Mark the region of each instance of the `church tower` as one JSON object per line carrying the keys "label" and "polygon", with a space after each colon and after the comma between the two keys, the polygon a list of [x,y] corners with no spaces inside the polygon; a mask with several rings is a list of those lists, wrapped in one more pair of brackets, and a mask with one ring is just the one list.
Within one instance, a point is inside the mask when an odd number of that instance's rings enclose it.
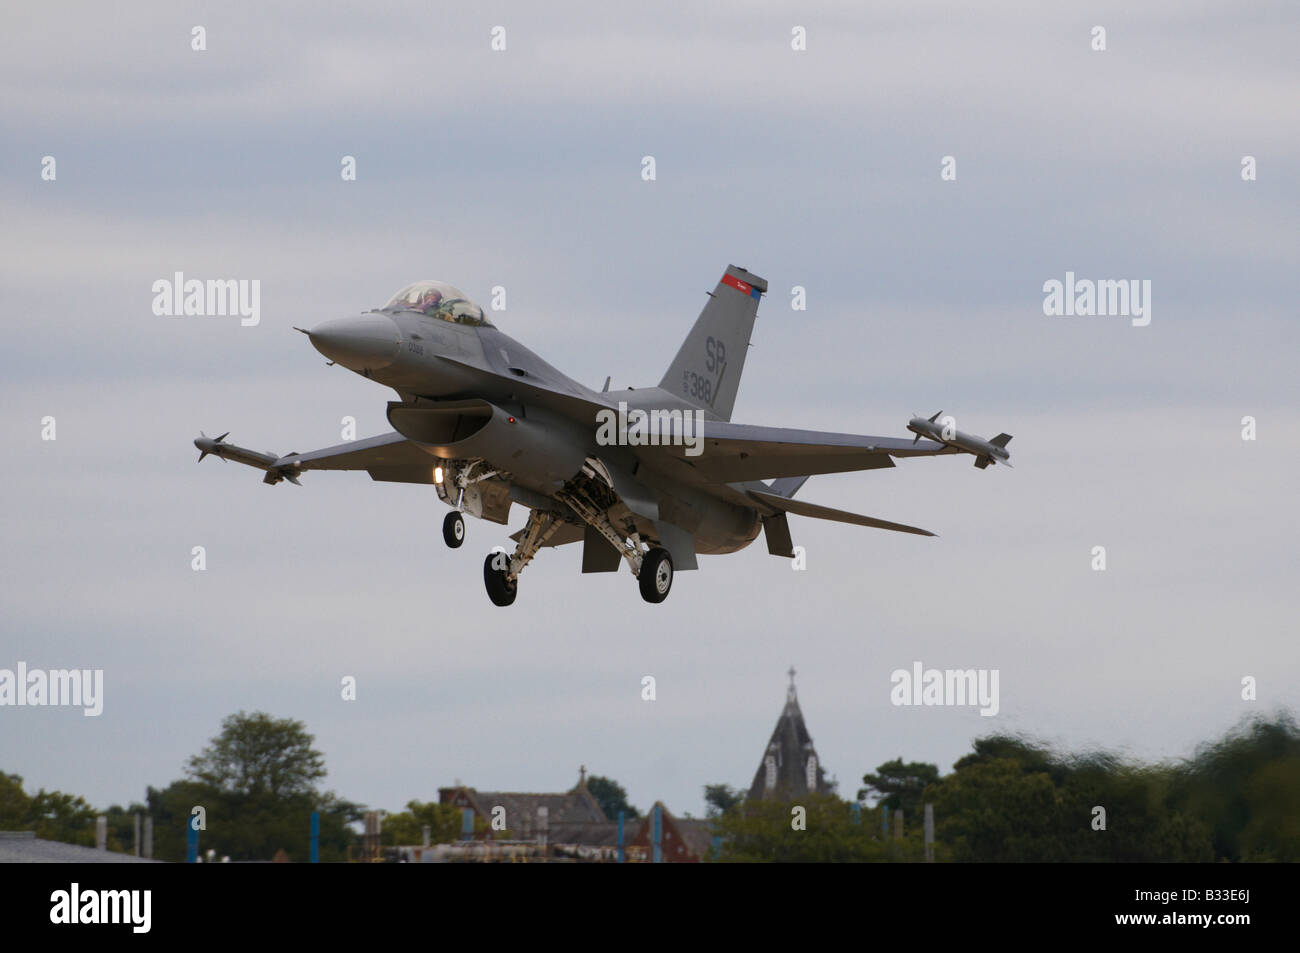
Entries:
{"label": "church tower", "polygon": [[788,673],[790,680],[785,704],[752,783],[748,796],[750,800],[767,799],[790,801],[808,793],[829,794],[832,790],[815,750],[798,703],[794,682],[795,671],[792,666]]}

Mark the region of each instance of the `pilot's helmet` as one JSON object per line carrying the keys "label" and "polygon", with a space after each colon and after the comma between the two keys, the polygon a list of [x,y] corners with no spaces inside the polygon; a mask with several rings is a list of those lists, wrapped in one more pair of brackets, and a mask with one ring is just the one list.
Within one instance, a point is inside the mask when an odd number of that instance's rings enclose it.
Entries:
{"label": "pilot's helmet", "polygon": [[418,309],[427,314],[432,314],[437,311],[442,301],[442,292],[437,289],[431,289],[426,290],[419,303]]}

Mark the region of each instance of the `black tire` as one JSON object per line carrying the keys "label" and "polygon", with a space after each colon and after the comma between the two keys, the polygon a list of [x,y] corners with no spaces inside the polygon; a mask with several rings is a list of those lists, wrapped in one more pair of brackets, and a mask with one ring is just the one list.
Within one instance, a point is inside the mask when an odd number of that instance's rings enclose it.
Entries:
{"label": "black tire", "polygon": [[644,555],[638,580],[642,598],[649,603],[661,603],[666,599],[671,589],[674,572],[670,554],[664,548],[652,548]]}
{"label": "black tire", "polygon": [[489,553],[484,562],[484,577],[485,587],[490,599],[495,605],[504,607],[514,603],[517,593],[517,580],[508,581],[506,570],[495,568],[494,563],[499,559],[508,562],[509,556],[502,553]]}
{"label": "black tire", "polygon": [[448,514],[444,519],[443,530],[444,541],[449,548],[458,548],[463,545],[466,533],[464,520],[460,513],[455,511]]}

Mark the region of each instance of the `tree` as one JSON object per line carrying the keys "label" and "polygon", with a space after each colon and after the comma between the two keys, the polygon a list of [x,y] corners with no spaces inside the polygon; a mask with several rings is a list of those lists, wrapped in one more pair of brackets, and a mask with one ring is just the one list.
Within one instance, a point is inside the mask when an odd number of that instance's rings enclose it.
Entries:
{"label": "tree", "polygon": [[0,772],[0,830],[21,830],[26,822],[29,813],[30,799],[23,790],[21,776]]}
{"label": "tree", "polygon": [[388,814],[383,818],[380,843],[384,846],[423,845],[423,827],[430,827],[430,844],[451,843],[459,841],[463,824],[461,809],[453,805],[413,800],[407,803],[405,812]]}
{"label": "tree", "polygon": [[47,792],[42,788],[32,798],[29,814],[30,822],[39,838],[94,847],[96,841],[95,824],[97,813],[93,807],[81,797],[57,791]]}
{"label": "tree", "polygon": [[135,814],[141,815],[141,836],[143,836],[143,816],[148,814],[148,806],[133,801],[127,808],[117,805],[111,805],[104,813],[107,820],[107,839],[108,849],[129,853],[133,851],[135,840]]}
{"label": "tree", "polygon": [[706,804],[706,817],[715,818],[727,813],[740,806],[744,801],[745,796],[743,792],[725,784],[704,785],[704,796]]}
{"label": "tree", "polygon": [[1130,765],[1111,754],[1058,755],[1045,747],[1021,739],[996,736],[975,741],[975,753],[957,761],[954,772],[926,789],[922,799],[934,804],[937,838],[954,860],[985,862],[1193,862],[1213,859],[1207,827],[1201,820],[1168,804],[1169,770],[1159,766]]}
{"label": "tree", "polygon": [[1300,861],[1300,753],[1300,728],[1290,713],[1246,719],[1217,742],[1201,746],[1191,760],[1175,770],[1170,787],[1170,802],[1204,821],[1210,828],[1215,858],[1233,861]]}
{"label": "tree", "polygon": [[[992,759],[968,764],[929,789],[924,796],[934,806],[937,839],[948,846],[954,860],[990,862],[1038,861],[1064,861],[1072,859],[1060,842],[1062,819],[1059,795],[1047,772],[1025,772],[1020,763],[1010,759]],[[1080,818],[1080,829],[1086,829],[1087,818]]]}
{"label": "tree", "polygon": [[[717,817],[714,830],[722,839],[716,860],[723,862],[861,862],[919,858],[919,834],[912,833],[908,841],[897,850],[878,836],[878,812],[860,809],[856,822],[851,804],[833,795],[809,794],[793,802],[759,799]],[[803,809],[803,829],[796,829],[796,808]]]}
{"label": "tree", "polygon": [[344,860],[357,835],[348,825],[362,819],[363,807],[316,788],[326,773],[322,755],[312,747],[314,739],[303,723],[290,719],[277,720],[263,712],[240,712],[223,720],[221,733],[187,763],[187,777],[160,790],[148,789],[149,809],[155,819],[155,857],[167,860],[183,860],[194,807],[202,807],[206,828],[199,832],[199,850],[238,860],[269,860],[281,848],[296,862],[309,858],[311,812],[320,813],[319,856],[322,861]]}
{"label": "tree", "polygon": [[314,739],[302,722],[289,719],[277,720],[262,712],[246,713],[242,711],[223,720],[221,733],[199,754],[189,759],[186,770],[191,779],[224,793],[254,797],[265,794],[273,798],[315,794],[317,782],[326,775],[323,756],[312,747]]}
{"label": "tree", "polygon": [[200,782],[179,780],[163,789],[148,788],[148,811],[154,818],[154,857],[178,863],[186,858],[188,830],[194,807],[203,807],[206,829],[198,831],[199,849],[203,855],[211,848],[217,857],[227,856],[236,861],[269,860],[282,848],[293,861],[308,861],[310,850],[310,815],[314,810],[320,814],[319,857],[322,862],[346,861],[349,847],[358,837],[349,825],[363,819],[363,807],[328,793],[274,797],[265,792],[249,795],[219,790]]}
{"label": "tree", "polygon": [[863,776],[864,788],[857,792],[857,799],[864,802],[873,797],[878,799],[877,807],[883,805],[892,811],[903,810],[906,818],[918,818],[920,814],[922,793],[927,786],[937,781],[939,777],[938,766],[919,762],[903,763],[900,757],[877,767],[875,774],[868,773]]}
{"label": "tree", "polygon": [[614,780],[601,776],[593,775],[586,779],[587,789],[597,801],[607,820],[616,820],[620,811],[625,812],[627,820],[640,818],[638,810],[627,802],[627,794],[624,788]]}

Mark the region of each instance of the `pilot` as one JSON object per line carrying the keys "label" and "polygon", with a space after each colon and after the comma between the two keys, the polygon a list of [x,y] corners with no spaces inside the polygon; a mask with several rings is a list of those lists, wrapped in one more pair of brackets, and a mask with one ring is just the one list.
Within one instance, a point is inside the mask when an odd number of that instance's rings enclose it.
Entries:
{"label": "pilot", "polygon": [[442,295],[440,291],[436,289],[428,289],[421,298],[416,306],[416,310],[420,310],[427,315],[434,315],[439,309],[442,299]]}

